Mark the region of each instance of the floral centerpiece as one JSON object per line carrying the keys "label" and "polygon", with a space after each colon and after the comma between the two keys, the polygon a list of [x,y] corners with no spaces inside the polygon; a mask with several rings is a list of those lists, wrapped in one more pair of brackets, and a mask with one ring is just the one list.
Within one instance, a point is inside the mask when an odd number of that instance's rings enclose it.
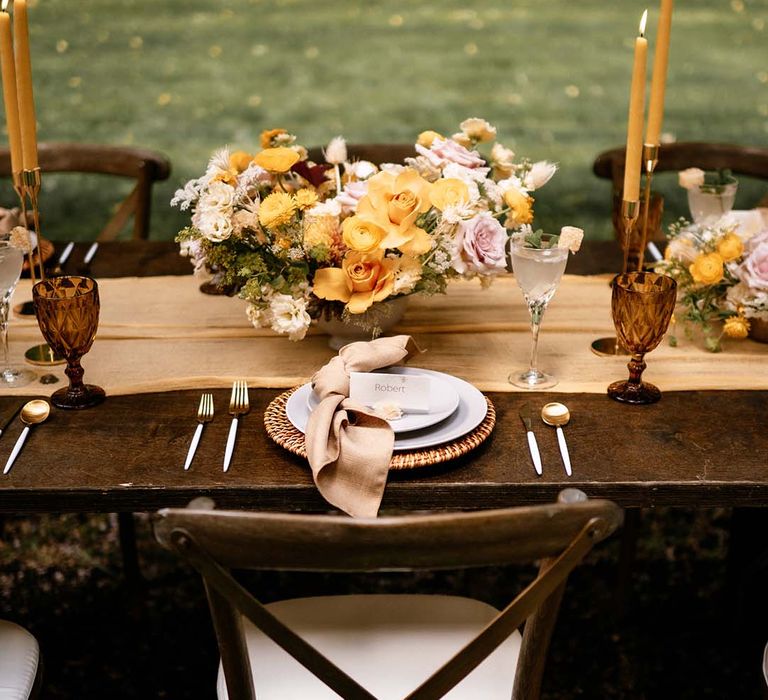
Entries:
{"label": "floral centerpiece", "polygon": [[[367,161],[349,161],[345,141],[336,137],[324,151],[325,162],[313,163],[295,137],[281,128],[261,133],[261,149],[257,154],[222,149],[213,155],[204,174],[176,192],[171,204],[192,212],[191,225],[180,232],[177,239],[198,270],[215,270],[222,284],[234,289],[248,302],[247,313],[254,326],[270,328],[295,340],[303,339],[313,319],[336,317],[352,323],[361,321],[374,336],[380,329],[376,310],[391,300],[413,294],[445,293],[447,283],[456,277],[477,278],[485,285],[506,269],[506,245],[510,231],[529,231],[533,216],[533,193],[555,174],[555,164],[515,158],[514,152],[495,141],[496,129],[483,119],[465,119],[459,132],[448,138],[432,131],[422,132],[415,146],[416,155],[402,163],[377,166]],[[487,160],[478,150],[480,144],[489,144]]]}
{"label": "floral centerpiece", "polygon": [[746,338],[752,324],[768,321],[768,229],[745,231],[731,215],[720,219],[691,224],[682,219],[671,226],[669,232],[669,243],[665,253],[665,260],[657,263],[656,270],[672,276],[678,283],[679,319],[690,325],[685,329],[689,333],[692,326],[701,328],[707,349],[716,352],[720,350],[722,338]]}

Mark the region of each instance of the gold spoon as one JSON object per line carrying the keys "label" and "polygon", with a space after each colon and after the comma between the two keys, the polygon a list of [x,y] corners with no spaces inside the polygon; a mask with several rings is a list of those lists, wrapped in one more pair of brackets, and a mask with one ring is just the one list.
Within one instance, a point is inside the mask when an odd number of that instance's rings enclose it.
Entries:
{"label": "gold spoon", "polygon": [[38,399],[27,402],[21,409],[20,419],[25,424],[25,428],[20,435],[13,449],[3,470],[3,474],[7,474],[10,470],[23,445],[30,430],[31,426],[44,422],[48,417],[50,413],[50,405],[47,401]]}
{"label": "gold spoon", "polygon": [[545,424],[556,427],[557,431],[557,437],[561,455],[564,465],[566,473],[569,477],[572,475],[571,463],[562,427],[568,423],[570,419],[570,413],[568,409],[564,404],[556,402],[548,403],[542,408],[541,417]]}

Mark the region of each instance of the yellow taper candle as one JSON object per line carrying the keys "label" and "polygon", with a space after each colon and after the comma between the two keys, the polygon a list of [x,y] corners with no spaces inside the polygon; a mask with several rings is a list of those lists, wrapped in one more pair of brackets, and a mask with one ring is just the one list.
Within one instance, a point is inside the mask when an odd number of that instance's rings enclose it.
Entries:
{"label": "yellow taper candle", "polygon": [[27,170],[33,170],[38,167],[36,123],[32,78],[29,40],[27,0],[14,0],[13,12],[14,18],[14,40],[20,125],[22,144],[23,168]]}
{"label": "yellow taper candle", "polygon": [[643,14],[640,24],[639,35],[635,41],[634,58],[629,108],[623,193],[623,199],[629,201],[639,201],[640,175],[642,153],[647,53],[647,41],[644,36],[647,13],[647,9]]}
{"label": "yellow taper candle", "polygon": [[656,40],[649,105],[648,122],[646,136],[646,143],[653,145],[658,145],[660,141],[660,135],[663,121],[665,92],[670,43],[671,27],[673,7],[673,0],[662,0]]}
{"label": "yellow taper candle", "polygon": [[22,167],[22,151],[17,96],[15,63],[13,53],[10,16],[6,10],[8,0],[3,0],[0,15],[0,63],[2,74],[3,97],[11,159],[11,168],[13,173],[21,172]]}

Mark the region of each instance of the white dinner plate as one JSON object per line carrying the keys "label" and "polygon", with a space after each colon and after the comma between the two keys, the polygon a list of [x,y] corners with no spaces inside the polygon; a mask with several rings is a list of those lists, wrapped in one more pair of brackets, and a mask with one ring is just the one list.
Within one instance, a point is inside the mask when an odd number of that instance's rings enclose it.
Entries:
{"label": "white dinner plate", "polygon": [[[386,374],[398,374],[412,376],[429,374],[430,384],[430,412],[421,414],[407,413],[398,419],[389,421],[395,433],[398,434],[426,428],[444,420],[455,411],[459,403],[459,396],[457,390],[447,379],[417,368],[405,367],[389,367],[377,371]],[[307,404],[310,412],[319,405],[319,400],[314,392],[310,391],[307,400]]]}
{"label": "white dinner plate", "polygon": [[[459,397],[458,407],[453,413],[441,422],[421,430],[395,435],[394,451],[401,451],[423,449],[453,441],[472,431],[484,420],[487,412],[487,403],[483,394],[471,384],[457,377],[431,370],[402,367],[390,369],[405,374],[411,371],[446,380],[455,388]],[[306,429],[310,411],[307,402],[308,395],[311,391],[311,384],[306,384],[294,392],[286,403],[286,414],[292,424],[303,433]]]}

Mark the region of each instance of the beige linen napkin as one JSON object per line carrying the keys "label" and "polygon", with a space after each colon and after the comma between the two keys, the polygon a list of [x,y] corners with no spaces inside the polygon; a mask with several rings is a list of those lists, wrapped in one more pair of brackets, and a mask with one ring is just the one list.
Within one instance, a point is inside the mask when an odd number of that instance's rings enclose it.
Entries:
{"label": "beige linen napkin", "polygon": [[348,399],[350,372],[365,372],[389,366],[407,359],[420,351],[409,335],[380,338],[369,342],[355,342],[342,347],[337,355],[313,376],[312,385],[320,403],[310,414],[305,436],[306,450],[317,488],[328,502],[355,517],[376,517],[385,487],[394,443],[394,433],[387,421],[374,415],[370,410]]}

